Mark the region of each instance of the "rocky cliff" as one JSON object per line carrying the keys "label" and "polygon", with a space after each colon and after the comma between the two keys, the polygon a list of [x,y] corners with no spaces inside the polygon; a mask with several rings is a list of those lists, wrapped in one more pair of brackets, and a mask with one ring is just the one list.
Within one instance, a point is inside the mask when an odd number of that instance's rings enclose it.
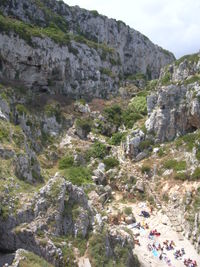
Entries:
{"label": "rocky cliff", "polygon": [[10,1],[1,1],[0,6],[0,77],[2,81],[10,82],[33,89],[34,91],[47,92],[59,92],[78,97],[82,96],[103,97],[116,93],[122,80],[127,77],[140,73],[144,74],[149,79],[158,77],[161,67],[172,62],[174,58],[173,54],[152,43],[147,37],[126,25],[122,22],[100,15],[95,11],[89,11],[75,7],[70,7],[61,1],[49,0],[34,0],[28,1],[22,0],[14,0]]}
{"label": "rocky cliff", "polygon": [[156,135],[157,141],[168,141],[172,140],[176,137],[193,131],[200,128],[200,104],[199,100],[200,92],[200,54],[195,54],[193,55],[185,56],[171,65],[164,68],[161,72],[156,91],[151,94],[147,99],[147,106],[149,118],[146,123],[147,131]]}

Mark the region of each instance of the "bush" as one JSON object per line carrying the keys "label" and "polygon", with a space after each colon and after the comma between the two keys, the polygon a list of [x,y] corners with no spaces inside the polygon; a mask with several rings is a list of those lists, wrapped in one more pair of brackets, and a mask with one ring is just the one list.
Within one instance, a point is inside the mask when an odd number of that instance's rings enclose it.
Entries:
{"label": "bush", "polygon": [[150,174],[151,168],[149,165],[143,165],[141,169],[141,171],[143,174],[146,173],[148,174],[149,172]]}
{"label": "bush", "polygon": [[158,156],[161,157],[163,157],[165,154],[165,152],[163,148],[160,148],[158,152]]}
{"label": "bush", "polygon": [[59,169],[65,169],[73,166],[74,164],[74,160],[73,156],[66,156],[61,159],[59,161],[58,166],[59,164]]}
{"label": "bush", "polygon": [[125,207],[123,210],[123,212],[127,215],[131,215],[132,213],[132,208],[130,207]]}
{"label": "bush", "polygon": [[130,104],[129,105],[130,108],[136,112],[142,115],[147,115],[147,109],[146,96],[137,96],[132,99]]}
{"label": "bush", "polygon": [[98,141],[95,141],[95,142],[91,147],[88,152],[88,156],[91,157],[103,159],[107,154],[108,156],[108,151],[106,145],[105,145],[102,143]]}
{"label": "bush", "polygon": [[175,180],[179,180],[184,181],[188,179],[189,178],[187,174],[188,173],[182,172],[178,173],[176,173],[174,177]]}
{"label": "bush", "polygon": [[9,141],[10,132],[9,129],[10,128],[9,124],[3,121],[1,122],[0,123],[0,140],[1,142],[8,141]]}
{"label": "bush", "polygon": [[163,77],[162,77],[161,81],[161,85],[165,86],[170,84],[171,76],[171,74],[167,71]]}
{"label": "bush", "polygon": [[135,112],[135,111],[128,107],[128,109],[124,111],[122,117],[124,119],[122,119],[125,126],[130,129],[131,128],[132,128],[135,123],[136,122],[144,117],[140,114]]}
{"label": "bush", "polygon": [[162,196],[163,201],[168,202],[169,201],[169,197],[167,193],[164,193]]}
{"label": "bush", "polygon": [[46,105],[44,109],[45,113],[47,117],[52,117],[56,116],[55,117],[58,123],[59,122],[60,124],[61,120],[61,111],[60,104],[56,103],[52,103],[47,105]]}
{"label": "bush", "polygon": [[193,171],[195,172],[191,175],[191,179],[194,180],[200,180],[200,167],[198,167]]}
{"label": "bush", "polygon": [[87,133],[85,134],[87,134],[91,131],[92,123],[90,119],[86,118],[82,119],[77,119],[75,124],[77,128],[80,128]]}
{"label": "bush", "polygon": [[105,158],[103,161],[103,162],[105,165],[106,171],[112,168],[119,166],[119,162],[116,158],[112,157],[108,157],[110,158]]}
{"label": "bush", "polygon": [[139,146],[140,150],[143,150],[148,148],[154,143],[152,141],[147,139],[147,140],[142,141]]}
{"label": "bush", "polygon": [[112,78],[113,78],[114,75],[113,74],[111,70],[107,68],[102,68],[101,67],[100,72],[102,75],[106,75]]}
{"label": "bush", "polygon": [[23,105],[21,104],[17,104],[16,107],[16,111],[21,115],[26,115],[28,112],[27,108]]}
{"label": "bush", "polygon": [[120,106],[116,104],[110,107],[105,108],[104,111],[104,115],[109,122],[114,124],[119,127],[121,125],[122,121],[122,110]]}
{"label": "bush", "polygon": [[80,186],[84,184],[92,183],[91,174],[91,170],[85,167],[79,166],[81,167],[76,167],[72,166],[74,167],[70,167],[63,171],[63,174],[66,178],[68,180],[74,184],[78,186]]}
{"label": "bush", "polygon": [[120,144],[122,140],[126,135],[126,133],[116,132],[118,133],[114,133],[112,136],[109,141],[109,144],[114,145],[120,145]]}

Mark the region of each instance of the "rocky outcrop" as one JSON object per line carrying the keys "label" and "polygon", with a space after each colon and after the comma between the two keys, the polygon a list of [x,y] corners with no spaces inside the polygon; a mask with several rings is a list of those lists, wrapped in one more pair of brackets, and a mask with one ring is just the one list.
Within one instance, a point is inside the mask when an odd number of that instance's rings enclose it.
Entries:
{"label": "rocky outcrop", "polygon": [[15,166],[15,170],[16,176],[20,179],[24,180],[28,182],[34,182],[42,180],[40,165],[38,161],[35,153],[29,148],[27,148],[26,154],[18,154],[16,157],[14,161]]}
{"label": "rocky outcrop", "polygon": [[63,260],[63,255],[61,249],[56,247],[51,238],[51,236],[59,236],[68,235],[81,236],[84,238],[92,228],[93,218],[93,212],[90,206],[89,206],[87,198],[83,190],[73,185],[58,175],[51,178],[45,186],[40,189],[40,190],[30,202],[25,205],[22,210],[17,210],[15,215],[10,215],[6,218],[0,217],[0,233],[1,237],[0,244],[0,250],[11,251],[15,251],[20,248],[27,249],[44,258],[56,266],[65,266]]}
{"label": "rocky outcrop", "polygon": [[184,60],[180,63],[178,61],[164,69],[161,74],[156,92],[147,97],[148,120],[146,122],[146,127],[149,133],[155,134],[155,139],[160,142],[173,140],[176,137],[191,132],[200,127],[200,104],[199,100],[200,92],[200,62],[199,55],[197,54],[192,56],[184,58]]}
{"label": "rocky outcrop", "polygon": [[[142,73],[150,78],[154,78],[158,77],[161,67],[173,61],[174,57],[171,53],[153,44],[148,38],[121,22],[100,15],[96,12],[91,12],[77,7],[70,7],[63,2],[54,0],[48,1],[29,1],[14,0],[10,3],[3,1],[0,5],[0,9],[5,16],[11,16],[26,23],[30,23],[36,27],[48,27],[49,31],[44,31],[43,36],[39,33],[32,36],[27,36],[27,29],[24,29],[24,35],[20,32],[16,32],[16,28],[12,26],[12,22],[6,23],[6,18],[2,17],[1,22],[2,26],[0,32],[0,78],[3,80],[23,85],[35,91],[46,92],[56,92],[63,93],[74,96],[95,97],[104,97],[117,92],[120,82],[119,77]],[[66,35],[62,41],[54,34],[56,28],[52,28],[52,24],[57,27],[62,31],[60,36]],[[14,31],[18,34],[10,33]]]}

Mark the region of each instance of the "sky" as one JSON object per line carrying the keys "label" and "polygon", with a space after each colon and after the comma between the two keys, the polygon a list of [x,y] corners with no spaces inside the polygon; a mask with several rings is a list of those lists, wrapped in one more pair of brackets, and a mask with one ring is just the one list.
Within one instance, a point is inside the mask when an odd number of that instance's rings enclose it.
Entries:
{"label": "sky", "polygon": [[153,42],[174,53],[177,59],[178,58],[186,54],[194,53],[200,51],[200,0],[63,0],[70,6],[78,5],[83,8],[91,10],[97,10],[99,13],[115,19],[124,21],[128,25],[144,34]]}

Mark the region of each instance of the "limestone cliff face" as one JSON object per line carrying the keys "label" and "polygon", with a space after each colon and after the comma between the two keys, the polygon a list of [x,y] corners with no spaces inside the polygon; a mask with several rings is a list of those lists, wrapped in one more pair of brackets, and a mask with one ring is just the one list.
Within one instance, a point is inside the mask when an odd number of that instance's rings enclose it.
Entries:
{"label": "limestone cliff face", "polygon": [[117,92],[120,82],[125,76],[140,73],[146,74],[150,78],[154,78],[158,77],[161,67],[172,62],[174,58],[173,54],[155,45],[145,36],[126,25],[122,22],[99,15],[97,12],[84,10],[78,7],[70,7],[61,1],[51,0],[33,0],[29,1],[21,0],[13,0],[8,2],[3,0],[0,4],[0,9],[4,16],[4,20],[9,16],[25,23],[30,24],[39,29],[54,30],[54,38],[57,31],[67,35],[69,41],[64,43],[59,43],[51,36],[43,34],[34,34],[29,43],[23,36],[22,32],[17,31],[15,27],[7,27],[0,25],[0,78],[7,80],[21,83],[29,88],[43,91],[60,92],[77,96],[92,96],[103,97]]}
{"label": "limestone cliff face", "polygon": [[147,106],[149,118],[146,122],[147,130],[155,134],[157,141],[169,141],[180,135],[182,135],[200,128],[200,74],[200,55],[196,54],[187,56],[178,61],[173,64],[166,67],[162,70],[158,84],[157,91],[151,94],[147,99]]}

